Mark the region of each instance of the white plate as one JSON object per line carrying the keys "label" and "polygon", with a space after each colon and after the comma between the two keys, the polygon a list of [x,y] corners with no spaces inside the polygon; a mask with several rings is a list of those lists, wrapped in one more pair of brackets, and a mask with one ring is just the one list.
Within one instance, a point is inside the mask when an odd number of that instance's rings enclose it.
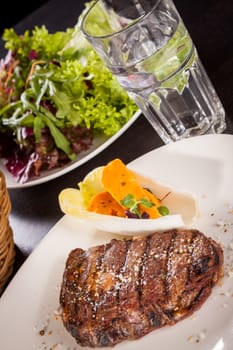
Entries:
{"label": "white plate", "polygon": [[[170,184],[196,193],[200,208],[200,217],[193,226],[201,230],[221,243],[224,249],[225,261],[225,274],[222,284],[215,287],[211,295],[201,308],[192,316],[180,322],[173,326],[156,330],[139,340],[121,343],[113,348],[121,350],[139,350],[143,349],[152,350],[156,349],[161,350],[233,350],[233,344],[233,237],[233,192],[232,188],[233,174],[233,135],[208,135],[195,137],[167,145],[148,153],[129,164],[132,169],[142,172]],[[64,328],[58,315],[60,285],[62,277],[65,261],[70,250],[76,247],[84,248],[109,241],[112,235],[95,231],[86,224],[77,224],[76,220],[65,215],[50,231],[25,262],[13,279],[0,299],[0,349],[5,350],[21,349],[26,350],[82,350]],[[43,330],[45,335],[39,332]]]}
{"label": "white plate", "polygon": [[74,169],[75,169],[88,161],[101,152],[111,144],[125,132],[135,121],[141,113],[140,110],[135,113],[125,125],[115,134],[111,137],[107,138],[108,137],[95,137],[92,145],[87,151],[83,151],[77,156],[76,160],[73,161],[61,168],[54,169],[47,171],[42,171],[40,177],[35,177],[31,179],[25,183],[21,183],[17,182],[15,178],[9,173],[4,164],[4,160],[0,160],[0,170],[4,173],[6,180],[7,188],[11,189],[34,186],[49,181],[67,173]]}

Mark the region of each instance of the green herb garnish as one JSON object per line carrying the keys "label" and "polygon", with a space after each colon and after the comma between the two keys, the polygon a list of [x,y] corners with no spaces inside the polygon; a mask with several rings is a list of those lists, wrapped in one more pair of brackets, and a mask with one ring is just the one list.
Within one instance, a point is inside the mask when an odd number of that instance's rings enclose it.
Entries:
{"label": "green herb garnish", "polygon": [[[129,210],[129,212],[139,218],[142,218],[142,215],[140,211],[139,206],[140,205],[146,208],[150,208],[156,205],[155,204],[155,203],[145,198],[142,198],[138,200],[136,200],[135,196],[132,194],[127,194],[120,202],[121,204]],[[165,206],[161,206],[157,208],[160,214],[160,215],[165,216],[169,214],[169,209]]]}
{"label": "green herb garnish", "polygon": [[169,215],[169,209],[165,206],[161,206],[157,208],[160,214],[163,216]]}
{"label": "green herb garnish", "polygon": [[132,194],[127,194],[120,202],[121,204],[128,209],[129,209],[130,213],[137,215],[138,218],[141,218],[142,215],[139,208],[139,205],[141,205],[147,208],[151,208],[151,207],[155,206],[155,204],[149,200],[145,198],[142,198],[138,200],[136,200],[135,196]]}

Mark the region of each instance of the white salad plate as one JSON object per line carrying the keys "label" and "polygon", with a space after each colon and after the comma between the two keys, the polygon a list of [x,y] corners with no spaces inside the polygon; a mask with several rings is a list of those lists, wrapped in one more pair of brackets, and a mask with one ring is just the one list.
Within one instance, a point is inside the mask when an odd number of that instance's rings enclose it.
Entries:
{"label": "white salad plate", "polygon": [[100,153],[109,146],[116,140],[134,123],[141,113],[141,110],[137,111],[121,129],[111,137],[103,136],[98,136],[94,138],[93,143],[89,149],[80,153],[75,160],[60,168],[42,171],[40,176],[28,180],[27,182],[23,183],[18,182],[16,178],[6,169],[3,159],[0,159],[0,171],[2,171],[5,176],[7,187],[8,189],[12,189],[29,187],[41,184],[47,182],[65,174],[77,168],[91,159]]}
{"label": "white salad plate", "polygon": [[[211,295],[205,302],[200,309],[191,316],[173,326],[158,329],[138,340],[125,341],[113,348],[121,350],[172,350],[233,350],[233,185],[233,159],[232,155],[233,145],[233,135],[214,135],[199,136],[166,145],[152,151],[135,160],[128,165],[131,169],[142,172],[157,180],[195,193],[199,208],[199,215],[191,228],[196,228],[221,243],[224,251],[224,264],[225,274],[220,284],[214,287]],[[59,312],[59,293],[66,259],[70,251],[78,246],[85,249],[91,246],[107,242],[113,237],[117,237],[112,234],[94,230],[88,223],[82,223],[75,219],[65,215],[48,233],[31,254],[11,281],[0,299],[0,349],[5,350],[21,349],[26,350],[78,350],[82,349],[65,329],[62,324]]]}

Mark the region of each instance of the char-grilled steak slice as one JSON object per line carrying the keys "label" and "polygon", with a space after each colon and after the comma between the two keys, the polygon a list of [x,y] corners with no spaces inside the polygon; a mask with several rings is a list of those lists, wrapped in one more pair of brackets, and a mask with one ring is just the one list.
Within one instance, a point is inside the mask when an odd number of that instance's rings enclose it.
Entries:
{"label": "char-grilled steak slice", "polygon": [[111,347],[125,340],[137,339],[158,328],[168,325],[172,325],[190,315],[201,306],[210,294],[213,287],[223,274],[223,252],[220,245],[197,230],[171,230],[161,233],[155,233],[148,236],[143,236],[126,239],[112,239],[109,243],[89,248],[85,251],[78,248],[70,252],[66,265],[61,286],[60,299],[62,310],[62,319],[65,327],[81,346],[96,347]]}

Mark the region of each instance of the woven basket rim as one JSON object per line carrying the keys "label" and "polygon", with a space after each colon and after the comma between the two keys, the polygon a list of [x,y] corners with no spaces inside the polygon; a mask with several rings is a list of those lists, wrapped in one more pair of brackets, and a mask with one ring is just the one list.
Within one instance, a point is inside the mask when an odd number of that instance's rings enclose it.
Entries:
{"label": "woven basket rim", "polygon": [[6,185],[4,175],[0,170],[0,293],[1,293],[6,283],[11,275],[13,271],[14,264],[15,258],[15,253],[14,242],[13,231],[10,225],[9,218],[10,213],[11,209],[11,203],[9,194]]}

